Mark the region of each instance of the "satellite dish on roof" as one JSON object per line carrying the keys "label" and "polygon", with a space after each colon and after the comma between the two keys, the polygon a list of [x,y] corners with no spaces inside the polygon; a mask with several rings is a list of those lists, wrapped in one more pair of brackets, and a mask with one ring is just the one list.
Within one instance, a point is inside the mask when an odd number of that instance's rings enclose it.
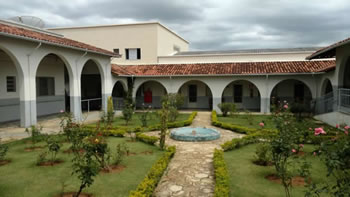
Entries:
{"label": "satellite dish on roof", "polygon": [[15,17],[9,18],[9,20],[15,21],[15,22],[23,24],[34,27],[40,28],[44,28],[45,24],[43,20],[37,17],[33,16],[17,16]]}

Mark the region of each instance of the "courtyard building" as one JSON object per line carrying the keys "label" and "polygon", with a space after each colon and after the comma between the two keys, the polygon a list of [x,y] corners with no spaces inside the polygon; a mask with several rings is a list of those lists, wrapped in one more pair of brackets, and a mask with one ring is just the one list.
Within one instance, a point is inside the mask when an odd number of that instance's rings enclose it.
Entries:
{"label": "courtyard building", "polygon": [[239,111],[252,111],[264,114],[270,113],[274,105],[284,101],[294,106],[302,106],[303,110],[309,113],[315,113],[317,118],[333,125],[349,122],[350,92],[349,39],[323,49],[310,47],[304,48],[262,49],[218,51],[189,51],[189,43],[173,31],[158,22],[120,25],[110,25],[83,27],[55,28],[45,30],[3,20],[0,23],[0,93],[0,123],[19,120],[22,127],[35,125],[38,117],[57,114],[61,111],[70,111],[78,122],[82,119],[82,111],[106,110],[107,96],[113,96],[115,110],[122,110],[124,103],[124,99],[129,88],[127,84],[133,84],[132,96],[138,109],[145,107],[160,108],[162,96],[169,93],[178,93],[184,96],[184,104],[180,109],[191,110],[218,110],[218,104],[224,102],[234,103]]}

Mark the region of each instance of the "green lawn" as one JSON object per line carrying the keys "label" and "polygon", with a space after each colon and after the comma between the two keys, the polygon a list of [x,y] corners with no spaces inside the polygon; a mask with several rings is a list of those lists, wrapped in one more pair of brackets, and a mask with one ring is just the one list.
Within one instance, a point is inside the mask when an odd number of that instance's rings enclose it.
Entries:
{"label": "green lawn", "polygon": [[[275,129],[275,125],[271,115],[245,115],[238,114],[240,115],[236,115],[225,117],[221,116],[223,115],[218,115],[218,121],[243,126],[245,127],[258,129],[260,128],[259,124],[260,122],[264,122],[264,128],[269,129]],[[334,130],[334,127],[328,125],[324,123],[313,120],[315,119],[307,118],[303,118],[300,123],[303,123],[304,126],[307,131],[310,128],[323,127],[326,131],[330,130]]]}
{"label": "green lawn", "polygon": [[[71,154],[63,153],[62,151],[58,154],[58,158],[64,160],[64,163],[54,166],[40,167],[36,166],[37,155],[43,151],[25,152],[24,149],[29,146],[22,140],[10,143],[10,148],[7,157],[13,161],[11,163],[0,167],[0,197],[16,197],[29,196],[42,197],[55,196],[62,191],[62,185],[63,181],[67,185],[64,190],[66,192],[77,191],[79,185],[79,181],[76,177],[76,175],[72,175],[71,162]],[[122,171],[118,173],[111,173],[109,174],[101,173],[96,177],[93,185],[83,192],[91,193],[99,197],[107,197],[111,196],[118,197],[123,197],[128,196],[130,190],[135,189],[145,176],[155,161],[164,153],[156,147],[139,142],[128,142],[128,138],[108,138],[109,147],[114,151],[117,144],[125,142],[131,151],[138,154],[126,157],[122,163],[126,168]],[[69,144],[65,143],[62,150],[68,149]],[[154,154],[141,154],[145,151],[152,151]],[[41,145],[46,144],[42,142]]]}
{"label": "green lawn", "polygon": [[267,129],[271,129],[275,128],[272,118],[272,116],[266,115],[234,115],[232,116],[225,117],[221,116],[218,116],[218,121],[244,126],[250,128],[254,128],[258,129],[260,128],[259,124],[260,122],[264,122],[265,126],[263,127]]}
{"label": "green lawn", "polygon": [[[224,158],[226,162],[229,174],[230,181],[230,185],[231,196],[240,197],[249,197],[253,196],[258,197],[260,196],[263,197],[267,196],[272,197],[277,197],[284,196],[284,188],[280,184],[272,182],[266,179],[265,180],[265,176],[275,173],[275,170],[273,166],[259,166],[252,163],[255,153],[256,145],[249,145],[233,151],[225,152],[224,154]],[[327,169],[320,161],[318,157],[311,155],[312,150],[313,150],[311,145],[305,145],[304,151],[309,153],[306,153],[306,159],[312,163],[312,167],[311,169],[312,175],[312,179],[315,183],[319,183],[325,181],[326,173]],[[297,186],[292,188],[292,196],[304,196],[304,192],[306,188],[302,186]]]}
{"label": "green lawn", "polygon": [[[129,122],[128,127],[134,128],[137,127],[142,126],[142,123],[140,119],[142,112],[136,112],[133,116],[131,121]],[[158,124],[160,124],[160,120],[158,115],[154,112],[149,114],[148,123],[147,121],[148,126]],[[113,124],[113,126],[126,126],[126,123],[122,116],[120,116],[116,118]],[[189,113],[181,113],[176,120],[177,121],[183,121],[188,119],[191,114]]]}

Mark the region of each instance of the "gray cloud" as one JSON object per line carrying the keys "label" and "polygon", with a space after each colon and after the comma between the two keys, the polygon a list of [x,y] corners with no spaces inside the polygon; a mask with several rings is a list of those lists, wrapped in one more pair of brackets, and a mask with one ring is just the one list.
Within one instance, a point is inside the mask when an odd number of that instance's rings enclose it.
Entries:
{"label": "gray cloud", "polygon": [[126,1],[118,0],[74,0],[49,1],[39,0],[19,0],[15,1],[0,1],[0,18],[25,15],[33,15],[44,19],[48,27],[65,26],[72,26],[125,23],[143,21],[159,21],[190,41],[192,49],[201,50],[214,50],[260,48],[300,47],[309,46],[323,46],[350,36],[350,11],[350,2],[346,0],[334,0],[327,2],[316,0],[278,0],[237,0],[233,1],[227,0],[216,1],[212,0],[193,1],[179,0],[175,1],[153,0],[130,0]]}

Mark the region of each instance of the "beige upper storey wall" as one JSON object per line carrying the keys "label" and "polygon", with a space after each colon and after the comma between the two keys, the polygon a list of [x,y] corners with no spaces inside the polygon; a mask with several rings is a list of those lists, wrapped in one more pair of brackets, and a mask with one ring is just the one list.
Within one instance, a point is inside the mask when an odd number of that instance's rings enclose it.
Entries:
{"label": "beige upper storey wall", "polygon": [[[115,25],[92,26],[84,27],[58,28],[49,29],[49,30],[63,35],[66,37],[93,45],[111,51],[114,49],[118,48],[122,58],[113,58],[112,63],[121,64],[147,64],[158,63],[157,57],[160,55],[168,55],[174,53],[173,46],[176,45],[186,50],[188,49],[188,43],[183,39],[173,32],[157,22],[150,22],[146,23],[127,24]],[[126,60],[125,49],[129,48],[141,48],[141,60]]]}
{"label": "beige upper storey wall", "polygon": [[162,25],[158,25],[160,26],[157,26],[158,42],[158,52],[158,56],[167,56],[172,55],[177,52],[175,49],[175,47],[179,49],[181,51],[188,51],[189,47],[189,43],[185,40],[170,30],[166,28]]}

